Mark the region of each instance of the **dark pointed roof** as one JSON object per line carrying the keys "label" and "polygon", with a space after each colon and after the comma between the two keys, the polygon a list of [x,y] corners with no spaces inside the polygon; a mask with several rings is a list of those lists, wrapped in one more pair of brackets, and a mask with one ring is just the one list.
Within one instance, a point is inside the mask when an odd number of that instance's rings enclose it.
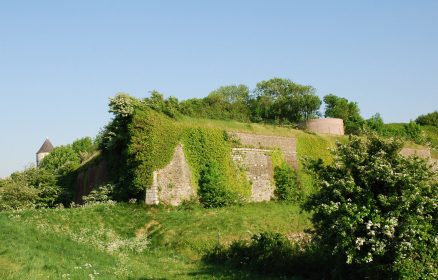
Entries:
{"label": "dark pointed roof", "polygon": [[52,144],[49,140],[50,139],[46,139],[43,144],[37,152],[37,154],[42,153],[50,153],[53,149],[54,148]]}

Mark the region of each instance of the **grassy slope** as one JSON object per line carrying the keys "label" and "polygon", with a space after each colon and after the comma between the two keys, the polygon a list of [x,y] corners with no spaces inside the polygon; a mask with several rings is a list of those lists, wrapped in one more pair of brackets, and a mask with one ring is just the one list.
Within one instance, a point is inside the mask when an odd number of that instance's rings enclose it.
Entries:
{"label": "grassy slope", "polygon": [[[299,213],[298,206],[270,203],[260,203],[216,209],[172,210],[164,208],[151,208],[135,205],[100,205],[84,208],[64,209],[31,210],[20,213],[0,213],[0,279],[62,279],[62,277],[73,279],[147,279],[265,279],[256,275],[249,275],[244,272],[226,270],[222,268],[205,266],[199,260],[203,252],[219,242],[223,243],[242,238],[248,238],[254,233],[267,230],[271,230],[289,234],[301,231],[310,226],[307,216]],[[151,241],[148,248],[143,252],[136,252],[124,249],[109,251],[112,245],[128,240],[136,240],[134,236],[149,236]]]}

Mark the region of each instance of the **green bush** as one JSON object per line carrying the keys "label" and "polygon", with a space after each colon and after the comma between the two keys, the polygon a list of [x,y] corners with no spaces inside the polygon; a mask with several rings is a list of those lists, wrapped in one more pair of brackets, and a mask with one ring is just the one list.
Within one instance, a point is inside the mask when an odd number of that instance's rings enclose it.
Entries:
{"label": "green bush", "polygon": [[82,197],[83,200],[86,205],[98,204],[107,203],[112,203],[112,195],[114,191],[114,187],[115,188],[113,184],[104,184],[106,185],[99,186],[90,192],[90,194]]}
{"label": "green bush", "polygon": [[436,279],[438,275],[437,241],[438,231],[438,187],[437,174],[432,171],[425,160],[414,157],[405,158],[399,154],[402,144],[398,141],[382,139],[374,136],[369,138],[361,138],[353,137],[348,144],[338,144],[334,164],[324,165],[321,160],[313,160],[306,166],[314,175],[318,192],[310,196],[304,208],[314,214],[312,219],[316,233],[316,240],[319,247],[333,257],[333,268],[338,272],[337,277],[358,278],[405,279]]}
{"label": "green bush", "polygon": [[32,187],[27,186],[24,182],[15,182],[11,180],[5,180],[0,183],[0,211],[11,210],[19,210],[28,209],[36,207],[39,199],[39,191]]}
{"label": "green bush", "polygon": [[[230,194],[232,193],[236,195],[238,200],[243,200],[249,197],[251,193],[251,187],[245,173],[240,170],[233,162],[231,156],[231,143],[228,136],[225,131],[218,129],[205,128],[187,127],[184,131],[182,139],[184,150],[191,168],[194,184],[200,187],[199,182],[201,182],[201,173],[208,174],[211,170],[221,175],[215,179],[219,182],[215,184],[224,188],[224,193]],[[234,195],[229,198],[235,200]]]}
{"label": "green bush", "polygon": [[303,197],[303,192],[299,181],[297,172],[291,167],[288,164],[284,163],[283,164],[274,168],[275,193],[277,199],[281,201],[296,202],[301,201]]}
{"label": "green bush", "polygon": [[314,247],[312,243],[295,244],[290,242],[286,237],[278,233],[266,232],[253,235],[250,241],[242,240],[234,241],[230,246],[226,247],[219,244],[206,254],[203,259],[207,264],[214,264],[225,265],[240,269],[243,269],[264,274],[283,277],[293,276],[296,277],[302,277],[305,279],[322,279],[329,278],[327,265],[325,265],[326,259],[320,254],[318,249]]}
{"label": "green bush", "polygon": [[[0,180],[0,186],[3,185],[10,187],[11,195],[15,194],[15,187],[19,189],[23,187],[23,196],[26,197],[26,194],[33,193],[37,193],[37,198],[29,204],[32,207],[53,207],[60,202],[59,200],[61,192],[62,191],[58,184],[56,175],[45,169],[32,167],[20,172],[12,173],[9,179]],[[14,199],[12,195],[8,198]]]}
{"label": "green bush", "polygon": [[198,193],[199,199],[203,206],[207,208],[221,207],[229,205],[235,203],[237,200],[237,195],[231,192],[224,183],[225,182],[224,177],[223,179],[224,174],[220,172],[220,168],[212,162],[207,164],[201,171],[199,181],[199,188]]}

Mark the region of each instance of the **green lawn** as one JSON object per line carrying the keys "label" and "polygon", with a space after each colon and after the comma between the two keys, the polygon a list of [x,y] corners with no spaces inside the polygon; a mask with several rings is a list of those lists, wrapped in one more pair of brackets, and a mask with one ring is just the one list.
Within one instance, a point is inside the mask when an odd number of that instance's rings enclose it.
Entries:
{"label": "green lawn", "polygon": [[0,213],[0,279],[270,279],[265,277],[227,269],[222,267],[205,266],[200,259],[204,252],[219,242],[224,243],[243,238],[249,238],[252,234],[267,230],[290,234],[301,231],[311,226],[307,214],[300,213],[299,206],[274,203],[259,203],[215,209],[199,209],[187,210],[161,207],[151,208],[145,206],[124,204],[112,205],[97,205],[83,208],[30,210],[19,213],[7,212]]}

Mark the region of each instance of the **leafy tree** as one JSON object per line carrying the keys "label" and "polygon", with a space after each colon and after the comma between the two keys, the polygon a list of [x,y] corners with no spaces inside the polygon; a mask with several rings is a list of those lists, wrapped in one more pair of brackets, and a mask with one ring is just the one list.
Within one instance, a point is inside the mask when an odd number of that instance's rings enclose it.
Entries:
{"label": "leafy tree", "polygon": [[288,79],[274,78],[269,80],[259,82],[256,87],[254,99],[251,103],[252,107],[252,119],[257,121],[258,120],[296,122],[302,121],[316,116],[321,103],[319,97],[315,95],[315,89],[310,86],[305,86],[297,84]]}
{"label": "leafy tree", "polygon": [[322,161],[311,161],[306,165],[314,175],[318,191],[309,198],[304,208],[313,212],[313,222],[316,233],[316,239],[321,249],[332,255],[334,261],[333,266],[337,272],[349,278],[398,279],[436,279],[438,275],[438,187],[437,174],[433,172],[424,160],[416,157],[404,158],[399,153],[402,146],[400,141],[386,140],[373,136],[367,139],[355,137],[351,138],[349,143],[337,145],[334,164],[324,165]]}
{"label": "leafy tree", "polygon": [[201,99],[197,98],[189,99],[181,102],[179,108],[181,113],[189,116],[196,117],[216,119],[230,119],[247,122],[250,116],[250,110],[248,106],[249,94],[249,90],[247,86],[243,85],[230,85],[226,86],[223,86],[213,91],[206,97]]}
{"label": "leafy tree", "polygon": [[92,139],[89,137],[85,137],[80,139],[75,140],[72,144],[72,149],[79,155],[80,159],[81,163],[82,162],[89,158],[96,149]]}
{"label": "leafy tree", "polygon": [[350,102],[345,98],[343,98],[330,94],[323,97],[325,105],[325,117],[339,118],[344,120],[345,127],[346,133],[353,134],[359,134],[360,131],[363,124],[363,120],[360,115],[360,111],[358,106],[356,102]]}
{"label": "leafy tree", "polygon": [[109,107],[109,112],[113,113],[114,117],[105,127],[99,134],[97,138],[99,139],[99,148],[103,150],[110,150],[116,153],[121,153],[125,146],[128,140],[128,135],[127,128],[136,107],[141,106],[141,101],[125,93],[118,93],[114,98],[110,98]]}
{"label": "leafy tree", "polygon": [[50,154],[45,157],[41,162],[40,167],[47,170],[53,174],[62,175],[60,176],[66,175],[72,171],[79,167],[81,161],[80,159],[80,155],[73,149],[72,145],[62,145],[64,146],[55,147]]}
{"label": "leafy tree", "polygon": [[416,119],[416,123],[420,124],[421,125],[429,125],[433,126],[438,127],[438,110],[428,114],[422,115],[421,115]]}
{"label": "leafy tree", "polygon": [[381,133],[384,131],[385,127],[385,125],[379,113],[377,113],[370,118],[371,119],[366,120],[365,125],[366,123],[367,128],[368,128],[375,131],[379,133]]}

